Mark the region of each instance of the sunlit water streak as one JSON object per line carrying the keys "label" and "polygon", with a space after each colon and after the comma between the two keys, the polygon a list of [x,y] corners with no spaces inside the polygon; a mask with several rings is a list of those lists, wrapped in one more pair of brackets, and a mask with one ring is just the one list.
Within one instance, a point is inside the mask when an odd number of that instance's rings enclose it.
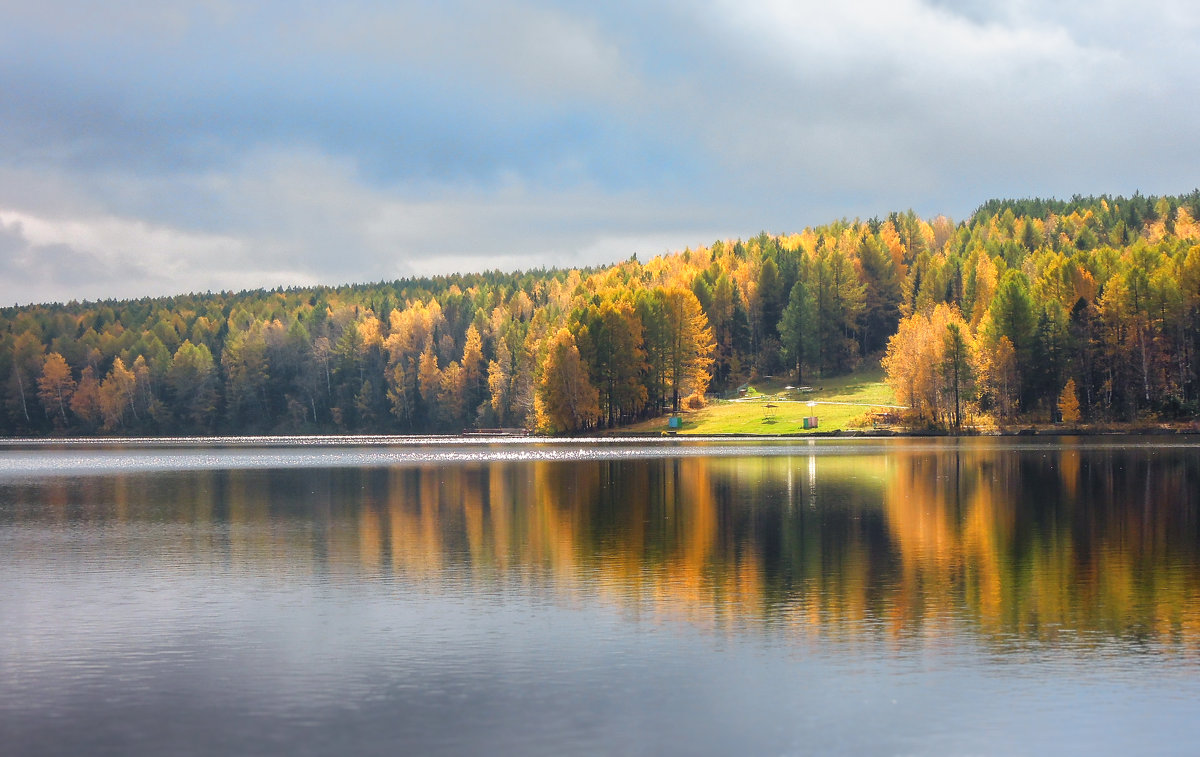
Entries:
{"label": "sunlit water streak", "polygon": [[[922,439],[797,439],[732,441],[727,437],[690,437],[686,439],[559,438],[495,437],[480,442],[460,437],[353,436],[255,437],[0,440],[0,478],[128,472],[335,467],[381,467],[425,464],[520,461],[590,461],[744,456],[773,457],[876,455],[901,450],[906,453],[968,451],[984,444],[991,449],[1015,452],[1044,450],[1047,442],[983,439],[926,440]],[[1164,442],[1097,437],[1074,442],[1076,449],[1123,450],[1140,446],[1151,450],[1196,449],[1195,441]]]}

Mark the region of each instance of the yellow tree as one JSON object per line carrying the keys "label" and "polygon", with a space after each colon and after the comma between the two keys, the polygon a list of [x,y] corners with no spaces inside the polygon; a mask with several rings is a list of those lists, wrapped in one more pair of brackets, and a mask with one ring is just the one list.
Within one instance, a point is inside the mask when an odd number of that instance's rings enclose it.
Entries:
{"label": "yellow tree", "polygon": [[978,329],[979,325],[990,306],[997,287],[999,276],[998,270],[994,261],[986,251],[981,250],[976,261],[973,280],[974,284],[970,323],[973,328]]}
{"label": "yellow tree", "polygon": [[1075,381],[1072,377],[1066,383],[1058,400],[1058,404],[1063,422],[1072,423],[1079,421],[1080,417],[1080,412]]}
{"label": "yellow tree", "polygon": [[630,303],[607,300],[598,306],[593,305],[577,315],[581,325],[576,339],[581,355],[589,366],[590,374],[600,394],[606,425],[612,427],[622,418],[641,411],[647,400],[647,389],[640,381],[646,365],[642,322]]}
{"label": "yellow tree", "polygon": [[18,334],[12,345],[12,373],[10,379],[10,399],[18,408],[27,424],[31,421],[29,405],[32,397],[37,391],[36,378],[44,362],[43,354],[45,349],[38,336],[29,330]]}
{"label": "yellow tree", "polygon": [[947,416],[955,427],[961,426],[963,396],[970,383],[970,367],[975,350],[973,336],[956,307],[942,303],[933,308],[928,314],[918,312],[900,322],[898,331],[889,341],[887,351],[882,362],[889,383],[899,401],[908,405],[914,420],[941,423]]}
{"label": "yellow tree", "polygon": [[570,432],[593,426],[599,418],[599,394],[589,381],[586,368],[581,358],[574,339],[569,330],[564,327],[558,330],[549,345],[535,399],[535,408],[539,428],[551,432]]}
{"label": "yellow tree", "polygon": [[438,416],[436,410],[442,383],[441,372],[434,349],[432,335],[427,339],[425,347],[419,358],[417,377],[419,395],[423,403],[424,414],[430,421]]}
{"label": "yellow tree", "polygon": [[408,425],[415,425],[419,407],[418,368],[423,341],[423,320],[417,306],[409,304],[408,308],[393,310],[390,315],[389,334],[383,344],[388,354],[388,364],[385,370],[388,397],[392,403],[392,414]]}
{"label": "yellow tree", "polygon": [[936,422],[938,413],[938,379],[935,368],[941,361],[941,337],[934,335],[929,315],[915,313],[900,322],[897,333],[890,338],[882,364],[889,384],[899,402],[908,406],[913,419],[922,422]]}
{"label": "yellow tree", "polygon": [[123,424],[127,412],[132,408],[136,390],[136,375],[126,367],[119,357],[114,360],[112,368],[99,387],[99,404],[103,420],[103,428],[107,431],[113,430]]}
{"label": "yellow tree", "polygon": [[511,376],[504,363],[493,360],[488,363],[488,385],[491,407],[497,421],[502,426],[508,422],[508,410],[512,385]]}
{"label": "yellow tree", "polygon": [[356,324],[358,336],[361,340],[359,348],[361,354],[365,354],[372,348],[383,348],[382,323],[370,310],[363,312]]}
{"label": "yellow tree", "polygon": [[[430,368],[436,369],[436,357],[432,351],[439,333],[445,329],[446,321],[437,299],[427,303],[410,301],[404,309],[391,311],[389,322],[389,334],[382,344],[388,355],[388,363],[385,372],[387,395],[392,404],[392,413],[408,427],[420,427],[428,415],[429,404],[436,390]],[[421,380],[423,362],[427,363],[425,384]]]}
{"label": "yellow tree", "polygon": [[678,412],[680,405],[680,397],[692,394],[703,394],[706,390],[711,377],[708,370],[713,361],[711,356],[715,348],[713,334],[699,301],[692,291],[679,287],[673,287],[662,292],[662,313],[667,341],[665,354],[666,362],[666,379],[670,387],[673,409]]}
{"label": "yellow tree", "polygon": [[1014,413],[1020,388],[1016,352],[1012,342],[1007,336],[1001,336],[991,349],[980,349],[977,355],[976,369],[980,378],[980,382],[991,397],[995,408],[1002,418],[1010,418]]}
{"label": "yellow tree", "polygon": [[477,328],[472,324],[467,329],[461,364],[462,373],[460,394],[464,412],[469,416],[473,415],[486,394],[487,378],[486,373],[488,366],[483,354],[483,341]]}
{"label": "yellow tree", "polygon": [[1176,211],[1176,215],[1174,223],[1174,232],[1176,237],[1180,239],[1200,239],[1200,224],[1194,219],[1186,206],[1180,206]]}
{"label": "yellow tree", "polygon": [[73,393],[70,402],[70,406],[73,413],[88,429],[94,429],[101,421],[103,416],[100,401],[100,383],[95,376],[94,370],[90,365],[83,369],[80,380]]}
{"label": "yellow tree", "polygon": [[61,428],[67,424],[66,409],[69,405],[76,386],[69,367],[62,355],[56,352],[50,352],[43,364],[42,376],[37,380],[40,398],[45,409],[54,415],[55,425]]}
{"label": "yellow tree", "polygon": [[907,250],[891,219],[888,219],[880,228],[880,237],[893,261],[897,276],[902,281],[907,277]]}
{"label": "yellow tree", "polygon": [[440,388],[441,374],[437,357],[434,351],[433,342],[429,339],[420,357],[418,376],[418,382],[421,398],[427,403],[435,402]]}

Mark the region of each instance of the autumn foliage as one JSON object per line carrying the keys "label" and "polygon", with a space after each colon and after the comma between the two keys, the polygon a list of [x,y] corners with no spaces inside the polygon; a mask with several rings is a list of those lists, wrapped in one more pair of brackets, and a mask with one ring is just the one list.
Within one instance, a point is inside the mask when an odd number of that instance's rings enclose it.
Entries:
{"label": "autumn foliage", "polygon": [[961,426],[982,413],[1001,420],[1069,414],[1064,389],[1073,380],[1081,421],[1195,417],[1200,390],[1200,192],[1181,197],[990,201],[963,223],[896,212],[883,219],[841,221],[788,235],[765,234],[592,269],[466,274],[367,285],[188,295],[156,299],[41,305],[0,309],[0,434],[423,433],[499,427],[571,432],[610,427],[703,404],[707,395],[728,393],[747,380],[774,375],[803,384],[883,360],[898,398],[918,424]]}
{"label": "autumn foliage", "polygon": [[[941,274],[929,269],[946,295],[916,298],[891,341],[883,362],[891,384],[918,424],[959,426],[962,416],[948,412],[947,387],[955,387],[964,414],[983,413],[1001,423],[1018,420],[1117,421],[1196,418],[1200,400],[1200,229],[1196,226],[1194,198],[1134,198],[1130,200],[1101,198],[1062,203],[1044,202],[990,203],[959,229],[958,256],[947,249]],[[964,361],[938,353],[952,342],[961,345]],[[1018,215],[1021,210],[1041,215]]]}
{"label": "autumn foliage", "polygon": [[887,352],[882,362],[888,381],[899,403],[909,406],[912,419],[918,423],[960,425],[962,400],[969,392],[975,352],[975,345],[968,328],[956,306],[940,303],[928,315],[919,312],[902,321],[896,334],[889,340]]}
{"label": "autumn foliage", "polygon": [[573,432],[589,428],[594,425],[599,416],[599,394],[588,378],[586,367],[582,360],[574,338],[569,330],[564,327],[559,329],[550,342],[539,385],[539,391],[536,398],[537,424],[540,430],[548,432]]}

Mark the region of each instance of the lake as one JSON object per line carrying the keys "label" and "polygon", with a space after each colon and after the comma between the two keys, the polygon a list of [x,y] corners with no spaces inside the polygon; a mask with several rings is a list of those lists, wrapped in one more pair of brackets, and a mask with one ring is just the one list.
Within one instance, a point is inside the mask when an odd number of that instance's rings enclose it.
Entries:
{"label": "lake", "polygon": [[358,439],[12,444],[0,448],[0,753],[17,755],[408,754],[1194,754],[1200,739],[1200,445],[1186,437],[922,440],[500,441]]}

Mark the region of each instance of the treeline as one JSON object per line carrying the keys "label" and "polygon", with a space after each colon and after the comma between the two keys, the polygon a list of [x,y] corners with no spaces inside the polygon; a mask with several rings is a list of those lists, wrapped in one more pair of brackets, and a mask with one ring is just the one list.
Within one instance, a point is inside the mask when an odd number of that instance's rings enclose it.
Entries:
{"label": "treeline", "polygon": [[[1200,193],[1183,197],[989,202],[964,223],[922,219],[911,211],[865,221],[843,221],[785,236],[766,235],[597,268],[446,276],[337,288],[320,287],[0,309],[0,433],[11,435],[77,434],[406,433],[455,432],[468,428],[521,427],[556,433],[610,427],[705,402],[705,394],[729,392],[753,377],[787,374],[800,382],[853,369],[893,345],[886,362],[896,390],[926,421],[953,422],[950,399],[957,390],[959,414],[1053,412],[1067,377],[1076,378],[1082,411],[1094,418],[1196,412],[1197,233]],[[956,369],[946,362],[946,336],[953,322],[962,340]],[[903,341],[919,331],[923,352]],[[899,355],[914,357],[908,370]]]}
{"label": "treeline", "polygon": [[553,433],[617,424],[699,400],[709,386],[713,332],[692,290],[661,279],[641,285],[598,285],[597,276],[641,281],[640,266],[631,262],[628,271],[564,271],[448,277],[371,286],[211,294],[133,301],[33,306],[0,311],[3,430],[4,434],[184,434],[314,432],[454,432],[473,427],[524,427]]}
{"label": "treeline", "polygon": [[911,420],[920,425],[960,426],[979,415],[1003,422],[1015,420],[1116,421],[1195,419],[1200,406],[1200,192],[1181,197],[1077,198],[1069,202],[1034,200],[989,202],[959,229],[956,245],[924,259],[923,280],[931,282],[891,339],[883,363],[899,401],[911,406]]}

